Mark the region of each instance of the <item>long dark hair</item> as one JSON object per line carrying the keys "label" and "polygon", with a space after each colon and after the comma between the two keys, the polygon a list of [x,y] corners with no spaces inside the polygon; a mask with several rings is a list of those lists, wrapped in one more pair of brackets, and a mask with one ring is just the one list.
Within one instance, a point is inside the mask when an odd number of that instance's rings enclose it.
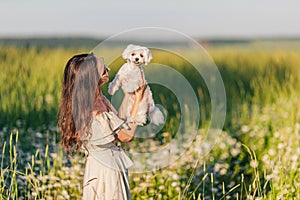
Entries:
{"label": "long dark hair", "polygon": [[64,75],[63,79],[61,101],[58,114],[58,126],[62,135],[62,143],[67,153],[70,154],[78,150],[83,143],[89,136],[88,129],[91,124],[93,116],[92,114],[97,98],[101,93],[100,86],[101,84],[100,73],[98,69],[99,65],[103,68],[104,64],[92,54],[80,54],[72,57],[67,63],[64,71]]}

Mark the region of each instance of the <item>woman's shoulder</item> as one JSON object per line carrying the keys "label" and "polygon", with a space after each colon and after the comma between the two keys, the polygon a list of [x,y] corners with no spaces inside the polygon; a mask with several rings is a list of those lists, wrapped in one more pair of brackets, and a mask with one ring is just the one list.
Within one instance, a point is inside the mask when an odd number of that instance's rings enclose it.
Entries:
{"label": "woman's shoulder", "polygon": [[112,111],[107,111],[109,112],[104,112],[100,113],[95,116],[94,115],[94,120],[92,121],[100,122],[101,124],[105,123],[105,124],[109,123],[107,124],[113,124],[115,126],[116,124],[120,125],[124,123],[126,121],[122,119],[117,115],[118,114]]}
{"label": "woman's shoulder", "polygon": [[103,112],[95,116],[93,122],[92,121],[92,126],[95,129],[99,127],[100,128],[101,126],[102,131],[107,132],[113,132],[120,128],[124,126],[126,128],[128,127],[125,125],[126,121],[118,117],[116,113],[111,111],[108,112]]}
{"label": "woman's shoulder", "polygon": [[94,120],[105,119],[110,119],[118,115],[115,115],[117,114],[112,111],[107,111],[99,113],[94,116]]}

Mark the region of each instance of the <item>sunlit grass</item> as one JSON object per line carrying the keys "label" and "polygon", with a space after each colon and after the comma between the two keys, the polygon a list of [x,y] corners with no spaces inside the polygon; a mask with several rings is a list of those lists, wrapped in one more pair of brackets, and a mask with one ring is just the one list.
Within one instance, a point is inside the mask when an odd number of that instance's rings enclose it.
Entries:
{"label": "sunlit grass", "polygon": [[[190,75],[189,79],[203,106],[199,108],[205,117],[200,126],[199,134],[190,148],[174,165],[150,173],[138,174],[130,173],[131,192],[134,199],[281,199],[300,199],[300,178],[299,174],[300,164],[300,108],[299,75],[300,53],[295,51],[263,51],[253,48],[242,51],[231,49],[209,49],[210,54],[218,66],[225,84],[227,99],[227,115],[224,129],[216,144],[209,154],[202,153],[205,142],[205,131],[209,117],[210,99],[204,86],[197,75]],[[56,115],[60,97],[62,74],[65,63],[73,54],[89,50],[46,49],[5,47],[0,49],[0,126],[1,171],[0,176],[0,199],[78,199],[81,194],[84,169],[84,156],[81,152],[67,159],[59,144],[60,137],[56,130]],[[166,106],[169,112],[169,119],[161,134],[153,143],[147,141],[135,140],[132,146],[136,147],[151,148],[151,144],[166,144],[173,138],[172,134],[178,126],[178,105],[175,97],[167,90],[152,86],[156,101]],[[157,56],[155,61],[172,65],[178,71],[186,76],[194,73],[181,59],[169,61]],[[116,65],[112,70],[111,76],[116,72],[117,64]]]}

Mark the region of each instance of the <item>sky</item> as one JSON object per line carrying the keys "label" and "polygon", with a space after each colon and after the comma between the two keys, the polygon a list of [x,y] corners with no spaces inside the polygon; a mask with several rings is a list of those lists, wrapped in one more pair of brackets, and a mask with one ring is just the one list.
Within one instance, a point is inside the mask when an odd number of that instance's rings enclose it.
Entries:
{"label": "sky", "polygon": [[145,0],[126,0],[121,1],[113,0],[108,1],[98,0],[87,1],[81,0],[54,0],[50,1],[46,0],[1,0],[0,5],[0,37],[24,37],[47,36],[82,36],[102,38],[111,36],[120,32],[136,28],[147,27],[159,27],[171,29],[181,32],[192,37],[203,38],[236,38],[279,37],[296,37],[300,36],[300,0],[294,0],[185,0],[153,0],[149,1]]}

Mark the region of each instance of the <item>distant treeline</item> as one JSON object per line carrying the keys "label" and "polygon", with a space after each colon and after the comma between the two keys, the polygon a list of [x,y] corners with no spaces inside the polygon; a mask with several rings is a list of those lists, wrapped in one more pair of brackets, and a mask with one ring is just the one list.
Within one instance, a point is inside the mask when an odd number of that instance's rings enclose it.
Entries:
{"label": "distant treeline", "polygon": [[[0,46],[13,46],[25,48],[34,47],[38,49],[43,48],[92,48],[96,46],[100,43],[104,41],[105,39],[86,37],[34,37],[30,38],[0,38]],[[295,42],[299,43],[300,37],[294,37],[292,38],[257,38],[247,39],[233,38],[197,39],[196,40],[205,47],[233,46],[240,45],[247,45],[256,42],[266,42],[277,43],[280,41],[285,43],[289,45]],[[177,41],[154,41],[148,42],[142,41],[143,44],[149,44],[163,43],[166,45],[179,45],[183,42]],[[117,46],[121,44],[136,43],[135,39],[134,41],[119,41],[109,42],[110,45],[115,45]]]}
{"label": "distant treeline", "polygon": [[95,46],[102,41],[101,39],[85,38],[79,38],[76,37],[72,38],[0,38],[0,46],[7,46],[26,47],[24,48],[29,47],[28,48],[33,46],[37,48],[60,48],[58,47],[65,48],[78,48],[85,47],[89,48]]}

